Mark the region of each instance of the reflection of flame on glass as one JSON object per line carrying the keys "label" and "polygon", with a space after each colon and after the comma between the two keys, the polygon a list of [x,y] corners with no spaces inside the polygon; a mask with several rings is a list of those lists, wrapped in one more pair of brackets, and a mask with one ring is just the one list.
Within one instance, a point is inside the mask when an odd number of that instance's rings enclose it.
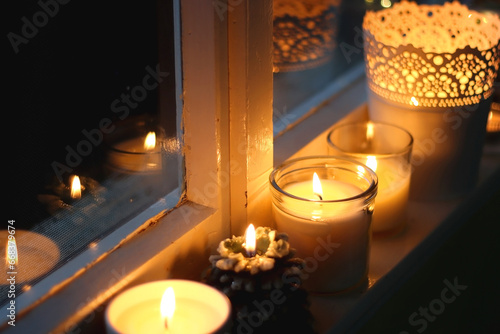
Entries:
{"label": "reflection of flame on glass", "polygon": [[377,169],[377,161],[375,156],[367,156],[366,165],[368,167],[374,171],[375,173]]}
{"label": "reflection of flame on glass", "polygon": [[172,325],[172,321],[173,315],[175,311],[176,304],[174,291],[172,287],[168,287],[162,297],[160,307],[161,316],[164,321],[164,325],[166,329],[167,328]]}
{"label": "reflection of flame on glass", "polygon": [[16,241],[14,236],[9,234],[9,238],[7,242],[6,249],[6,255],[5,257],[7,266],[8,265],[16,265],[17,267],[18,261],[18,254]]}
{"label": "reflection of flame on glass", "polygon": [[156,136],[155,132],[152,132],[152,131],[147,134],[144,144],[144,148],[147,150],[151,150],[155,148],[156,144]]}
{"label": "reflection of flame on glass", "polygon": [[81,185],[80,178],[76,175],[74,175],[71,180],[70,197],[73,199],[80,199],[81,197]]}
{"label": "reflection of flame on glass", "polygon": [[245,248],[248,254],[248,255],[253,256],[255,255],[256,243],[256,238],[255,229],[253,224],[250,224],[247,229],[245,233]]}

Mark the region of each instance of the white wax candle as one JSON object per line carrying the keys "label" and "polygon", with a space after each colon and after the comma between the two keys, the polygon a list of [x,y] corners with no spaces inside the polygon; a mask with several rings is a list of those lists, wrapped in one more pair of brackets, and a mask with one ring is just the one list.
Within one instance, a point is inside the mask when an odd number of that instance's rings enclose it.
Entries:
{"label": "white wax candle", "polygon": [[[404,226],[407,218],[407,207],[410,185],[410,174],[409,167],[401,166],[402,162],[392,161],[388,161],[379,157],[375,156],[377,163],[375,170],[379,180],[378,187],[378,193],[376,198],[372,221],[372,232],[378,232],[397,231]],[[368,167],[374,168],[367,163]]]}
{"label": "white wax candle", "polygon": [[[106,322],[108,333],[152,333],[166,333],[170,334],[185,333],[212,333],[218,331],[227,323],[230,313],[230,303],[226,296],[208,285],[188,280],[163,280],[140,285],[126,291],[118,296],[111,302],[106,311]],[[164,319],[161,314],[160,307],[162,297],[168,287],[172,287],[175,294],[175,310],[166,328]]]}
{"label": "white wax candle", "polygon": [[[303,282],[304,286],[311,291],[326,292],[335,292],[344,290],[362,282],[367,274],[368,249],[370,236],[370,225],[371,217],[361,206],[350,201],[340,202],[333,205],[319,200],[312,190],[312,182],[305,181],[284,186],[284,191],[298,197],[310,199],[315,201],[290,202],[287,197],[283,197],[283,205],[285,212],[273,205],[273,213],[278,230],[286,232],[289,236],[291,246],[297,250],[297,255],[307,261],[305,270],[309,275]],[[359,188],[346,182],[334,180],[321,180],[324,201],[351,198],[364,192]]]}

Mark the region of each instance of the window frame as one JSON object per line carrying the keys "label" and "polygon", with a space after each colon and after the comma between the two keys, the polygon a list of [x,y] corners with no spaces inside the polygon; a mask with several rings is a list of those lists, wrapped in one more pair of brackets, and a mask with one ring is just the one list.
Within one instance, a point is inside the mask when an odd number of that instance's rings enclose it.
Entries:
{"label": "window frame", "polygon": [[[177,92],[182,119],[179,124],[182,134],[185,174],[181,200],[173,209],[168,209],[173,194],[168,195],[51,275],[17,298],[16,327],[2,325],[6,331],[31,330],[34,323],[40,332],[80,332],[82,323],[90,323],[115,294],[132,285],[173,275],[197,279],[209,255],[215,251],[219,242],[232,234],[241,234],[250,222],[273,225],[270,215],[270,197],[267,191],[269,173],[276,164],[290,158],[326,129],[324,124],[331,125],[365,102],[366,98],[361,92],[363,73],[358,67],[341,86],[330,86],[301,106],[303,115],[296,124],[274,138],[273,123],[272,22],[272,0],[219,0],[215,2],[200,2],[196,0],[174,0],[175,25],[179,33],[176,37],[178,68],[183,68],[177,77],[183,88]],[[176,259],[197,258],[181,271],[172,274]],[[311,102],[319,107],[311,109]],[[54,285],[55,277],[61,282]],[[235,67],[240,71],[228,71]]]}

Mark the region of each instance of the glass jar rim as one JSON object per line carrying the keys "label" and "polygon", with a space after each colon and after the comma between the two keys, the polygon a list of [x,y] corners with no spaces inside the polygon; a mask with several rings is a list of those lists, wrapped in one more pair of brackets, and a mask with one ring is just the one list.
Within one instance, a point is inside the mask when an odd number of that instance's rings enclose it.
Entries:
{"label": "glass jar rim", "polygon": [[[273,189],[281,194],[293,199],[306,202],[316,202],[318,201],[322,203],[339,203],[358,200],[368,197],[371,198],[376,196],[378,187],[378,177],[376,173],[364,164],[353,159],[339,156],[319,155],[308,156],[287,160],[275,168],[273,170],[270,174],[269,179],[270,184]],[[297,163],[303,162],[304,161],[341,161],[352,166],[358,166],[362,167],[369,177],[371,179],[365,178],[365,179],[369,184],[368,188],[362,191],[357,195],[345,198],[332,200],[314,200],[294,195],[286,191],[279,186],[276,180],[276,176],[280,170]],[[330,165],[324,167],[334,168],[339,166]],[[357,173],[363,173],[358,169],[356,168]],[[351,172],[355,172],[354,168]]]}
{"label": "glass jar rim", "polygon": [[381,158],[393,156],[405,153],[411,151],[414,141],[412,134],[407,130],[399,126],[392,124],[383,122],[373,121],[366,121],[364,122],[353,122],[343,123],[335,126],[328,132],[327,137],[327,142],[329,146],[343,153],[348,153],[354,155],[366,155],[371,153],[346,151],[331,141],[331,137],[334,131],[345,128],[349,127],[366,125],[370,123],[375,126],[379,126],[391,128],[395,129],[408,136],[408,142],[400,150],[396,150],[390,153],[380,153],[372,152]]}

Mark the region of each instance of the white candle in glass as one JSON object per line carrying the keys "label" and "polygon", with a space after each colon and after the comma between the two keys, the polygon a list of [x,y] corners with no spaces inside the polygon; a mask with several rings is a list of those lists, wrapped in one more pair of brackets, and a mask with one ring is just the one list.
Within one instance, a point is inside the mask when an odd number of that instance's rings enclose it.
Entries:
{"label": "white candle in glass", "polygon": [[[333,178],[320,177],[321,191],[313,186],[313,173],[308,181],[299,180],[288,183],[284,181],[281,189],[275,193],[274,183],[280,184],[279,180],[273,182],[273,216],[278,229],[287,233],[291,243],[297,251],[297,256],[305,259],[307,276],[302,283],[310,292],[330,293],[339,292],[357,286],[366,281],[369,250],[371,214],[376,190],[376,175],[353,161],[346,160],[339,164],[338,174]],[[334,165],[339,159],[325,159],[326,169],[335,169]],[[281,174],[289,176],[292,172],[287,170]],[[277,177],[275,172],[271,178]],[[299,174],[302,168],[297,168]]]}
{"label": "white candle in glass", "polygon": [[375,122],[346,123],[335,126],[327,136],[330,154],[349,157],[371,168],[378,175],[378,192],[372,220],[372,231],[379,234],[394,234],[403,229],[407,220],[407,206],[410,190],[411,170],[410,159],[413,142],[411,134],[402,128],[389,124]]}

